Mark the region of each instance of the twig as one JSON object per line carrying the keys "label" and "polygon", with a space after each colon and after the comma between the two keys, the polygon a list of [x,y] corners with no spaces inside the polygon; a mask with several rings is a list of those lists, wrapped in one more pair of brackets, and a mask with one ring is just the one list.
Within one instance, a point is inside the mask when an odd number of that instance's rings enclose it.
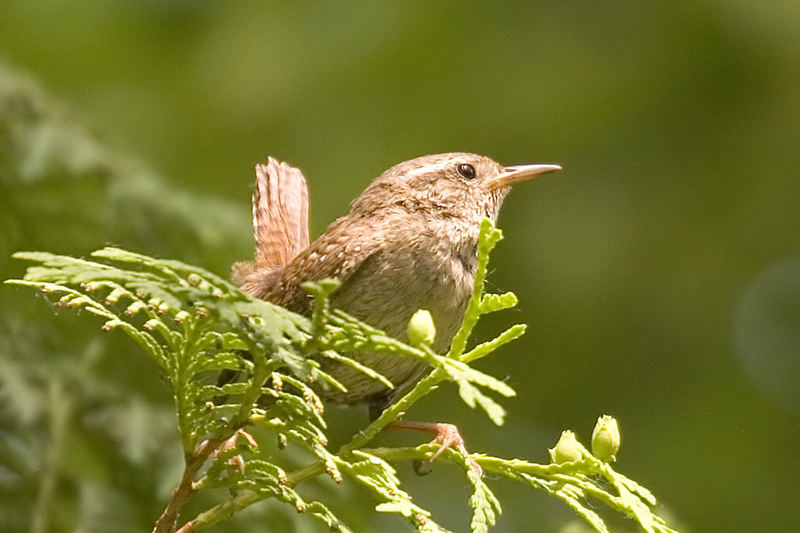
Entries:
{"label": "twig", "polygon": [[[179,512],[194,490],[192,484],[198,472],[212,453],[225,441],[221,439],[211,439],[202,443],[196,452],[191,456],[187,458],[183,474],[179,483],[173,492],[171,498],[162,514],[156,522],[153,529],[153,533],[171,533],[176,531],[176,525]],[[186,531],[192,531],[185,526],[180,529]]]}

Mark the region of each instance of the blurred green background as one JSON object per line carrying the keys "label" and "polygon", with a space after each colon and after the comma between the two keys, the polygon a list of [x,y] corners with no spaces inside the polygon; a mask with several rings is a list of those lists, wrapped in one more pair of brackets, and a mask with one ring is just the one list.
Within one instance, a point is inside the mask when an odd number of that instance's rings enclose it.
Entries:
{"label": "blurred green background", "polygon": [[[4,2],[0,19],[0,279],[21,275],[24,266],[8,257],[16,249],[39,249],[80,255],[109,243],[196,263],[221,274],[250,253],[249,200],[254,164],[270,154],[299,166],[310,181],[313,235],[339,216],[370,179],[394,163],[425,153],[461,150],[483,153],[507,164],[557,161],[565,170],[517,188],[507,201],[499,222],[507,237],[494,255],[493,288],[517,292],[521,308],[482,325],[485,336],[516,320],[531,325],[525,338],[482,366],[517,388],[506,427],[496,429],[484,416],[466,409],[447,386],[412,413],[418,419],[458,422],[471,449],[544,461],[562,429],[573,428],[586,443],[598,414],[617,416],[624,436],[618,468],[654,491],[682,531],[800,531],[797,481],[800,475],[800,4],[794,1],[596,2],[209,2],[142,0],[135,2]],[[23,289],[0,288],[0,531],[148,531],[178,475],[179,457],[167,394],[153,364],[117,335],[101,336],[93,319],[59,314]],[[496,531],[582,531],[571,513],[559,501],[500,482],[494,484],[505,507]],[[410,491],[446,525],[460,531],[468,524],[465,481],[441,466],[425,479],[400,469]],[[269,504],[248,511],[218,531],[318,531],[311,519]],[[361,530],[403,531],[403,522],[366,515],[369,506],[347,487],[338,501]],[[340,440],[365,420],[362,411],[333,409]],[[330,498],[330,486],[310,487]]]}

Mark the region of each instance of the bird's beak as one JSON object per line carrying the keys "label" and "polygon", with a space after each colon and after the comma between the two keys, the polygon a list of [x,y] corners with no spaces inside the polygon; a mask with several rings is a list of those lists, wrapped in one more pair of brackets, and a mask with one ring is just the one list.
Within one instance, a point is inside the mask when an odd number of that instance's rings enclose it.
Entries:
{"label": "bird's beak", "polygon": [[490,190],[494,190],[510,186],[520,182],[528,180],[540,175],[561,170],[561,166],[546,164],[535,164],[533,165],[524,165],[509,167],[505,167],[503,172],[496,176],[484,182],[484,186]]}

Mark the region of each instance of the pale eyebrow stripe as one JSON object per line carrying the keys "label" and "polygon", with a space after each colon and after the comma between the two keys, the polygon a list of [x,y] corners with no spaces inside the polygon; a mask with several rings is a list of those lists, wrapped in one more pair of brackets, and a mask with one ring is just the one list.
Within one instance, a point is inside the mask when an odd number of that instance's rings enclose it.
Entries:
{"label": "pale eyebrow stripe", "polygon": [[451,162],[450,160],[441,160],[438,164],[434,165],[429,165],[417,167],[407,172],[405,176],[411,177],[419,175],[419,174],[435,172],[436,171],[442,170],[449,166]]}

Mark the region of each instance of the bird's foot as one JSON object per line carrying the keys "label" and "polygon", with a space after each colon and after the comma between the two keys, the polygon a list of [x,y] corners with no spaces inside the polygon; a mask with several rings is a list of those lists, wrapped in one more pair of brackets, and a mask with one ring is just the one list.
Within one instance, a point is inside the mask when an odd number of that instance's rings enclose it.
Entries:
{"label": "bird's foot", "polygon": [[431,458],[431,461],[437,458],[449,448],[454,447],[459,447],[464,448],[464,441],[458,429],[454,424],[444,423],[434,423],[433,425],[436,436],[434,442],[440,445],[439,449],[435,452]]}
{"label": "bird's foot", "polygon": [[[434,423],[407,421],[393,421],[388,426],[397,429],[410,429],[423,431],[434,434],[436,438],[431,442],[439,444],[439,448],[430,458],[428,462],[435,460],[449,448],[457,448],[465,455],[469,458],[470,465],[472,469],[478,476],[482,476],[482,469],[475,460],[470,457],[464,445],[464,441],[456,425],[447,423]],[[417,465],[414,469],[423,476],[426,472]]]}

